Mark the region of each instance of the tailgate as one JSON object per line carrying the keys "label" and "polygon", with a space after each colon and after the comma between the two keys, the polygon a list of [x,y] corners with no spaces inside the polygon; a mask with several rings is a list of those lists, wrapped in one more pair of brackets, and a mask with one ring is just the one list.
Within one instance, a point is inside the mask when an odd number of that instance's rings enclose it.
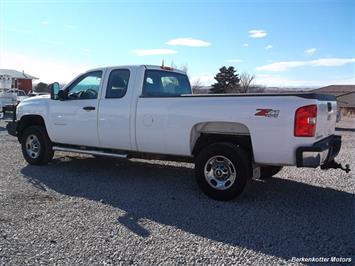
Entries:
{"label": "tailgate", "polygon": [[335,130],[335,125],[337,117],[337,104],[335,100],[318,100],[317,109],[317,118],[316,135],[316,139],[319,139],[327,137],[334,134]]}

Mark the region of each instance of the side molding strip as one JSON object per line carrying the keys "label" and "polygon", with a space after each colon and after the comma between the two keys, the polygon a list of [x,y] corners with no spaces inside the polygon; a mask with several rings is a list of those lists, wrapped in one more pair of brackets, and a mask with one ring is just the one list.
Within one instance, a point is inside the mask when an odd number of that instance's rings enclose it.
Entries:
{"label": "side molding strip", "polygon": [[106,152],[91,150],[87,150],[71,148],[61,147],[57,146],[53,146],[53,150],[58,151],[70,152],[86,154],[103,156],[114,157],[123,158],[127,158],[127,154],[119,154]]}

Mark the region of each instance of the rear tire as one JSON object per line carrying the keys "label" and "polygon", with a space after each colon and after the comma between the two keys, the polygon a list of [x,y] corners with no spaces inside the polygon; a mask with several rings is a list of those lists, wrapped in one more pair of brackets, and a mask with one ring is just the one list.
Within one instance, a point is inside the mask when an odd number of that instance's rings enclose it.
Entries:
{"label": "rear tire", "polygon": [[205,194],[214,199],[223,201],[232,200],[241,194],[247,182],[251,175],[251,162],[246,152],[241,148],[229,143],[216,143],[208,146],[201,151],[196,158],[195,165],[195,176],[199,186]]}
{"label": "rear tire", "polygon": [[53,157],[54,153],[51,142],[46,131],[45,127],[41,126],[31,126],[26,128],[23,133],[21,139],[22,152],[25,159],[29,164],[34,165],[44,165],[51,161]]}
{"label": "rear tire", "polygon": [[283,167],[281,166],[267,166],[265,165],[260,167],[260,179],[267,179],[272,177],[281,171]]}

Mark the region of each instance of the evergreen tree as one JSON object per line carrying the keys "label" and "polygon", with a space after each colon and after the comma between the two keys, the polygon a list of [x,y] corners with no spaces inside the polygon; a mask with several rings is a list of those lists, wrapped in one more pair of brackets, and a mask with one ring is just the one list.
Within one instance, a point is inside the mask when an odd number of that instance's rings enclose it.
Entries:
{"label": "evergreen tree", "polygon": [[39,92],[48,92],[48,84],[41,82],[39,82],[35,87],[34,91]]}
{"label": "evergreen tree", "polygon": [[212,85],[211,92],[214,93],[234,93],[238,92],[240,87],[239,84],[240,79],[237,73],[236,74],[236,69],[232,66],[228,67],[228,68],[224,66],[223,67],[219,69],[219,71],[214,78],[217,82],[216,83]]}

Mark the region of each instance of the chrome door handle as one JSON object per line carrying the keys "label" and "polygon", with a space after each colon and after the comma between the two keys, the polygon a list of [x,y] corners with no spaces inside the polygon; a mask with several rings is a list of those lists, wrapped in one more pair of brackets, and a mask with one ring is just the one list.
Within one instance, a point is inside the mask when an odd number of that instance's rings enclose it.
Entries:
{"label": "chrome door handle", "polygon": [[87,111],[91,111],[97,109],[93,106],[86,106],[82,108]]}

